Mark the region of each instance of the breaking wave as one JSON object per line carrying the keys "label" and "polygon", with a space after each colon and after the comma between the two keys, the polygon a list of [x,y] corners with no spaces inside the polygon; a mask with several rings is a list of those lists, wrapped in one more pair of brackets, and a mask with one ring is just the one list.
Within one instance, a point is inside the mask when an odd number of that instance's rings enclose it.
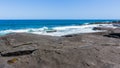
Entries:
{"label": "breaking wave", "polygon": [[2,30],[0,31],[0,35],[4,35],[10,33],[30,33],[42,35],[58,36],[62,36],[71,34],[86,33],[98,32],[100,31],[94,30],[92,29],[95,27],[101,26],[104,27],[111,27],[116,28],[111,24],[86,24],[82,25],[78,25],[66,26],[60,26],[58,27],[59,26],[55,27],[48,28],[50,27],[35,28],[20,29],[13,30],[13,29],[6,30]]}

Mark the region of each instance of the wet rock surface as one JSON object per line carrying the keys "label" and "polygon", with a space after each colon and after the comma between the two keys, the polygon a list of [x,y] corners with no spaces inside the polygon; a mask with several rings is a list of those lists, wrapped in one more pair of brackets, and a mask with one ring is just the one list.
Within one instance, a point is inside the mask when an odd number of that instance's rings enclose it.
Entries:
{"label": "wet rock surface", "polygon": [[96,33],[82,34],[63,36],[65,37],[59,37],[45,36],[32,34],[24,33],[17,33],[9,34],[5,36],[0,37],[0,68],[120,68],[120,37],[115,38],[107,36],[107,35],[118,36],[120,35],[119,33],[115,34],[111,34],[107,32],[100,32]]}

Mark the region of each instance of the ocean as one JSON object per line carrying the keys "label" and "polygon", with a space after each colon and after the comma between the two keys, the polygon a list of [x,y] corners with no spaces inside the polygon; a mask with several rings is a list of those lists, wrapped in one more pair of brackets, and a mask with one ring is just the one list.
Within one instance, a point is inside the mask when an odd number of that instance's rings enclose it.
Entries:
{"label": "ocean", "polygon": [[[91,28],[87,26],[88,27],[83,26],[84,24],[88,24],[96,22],[103,22],[114,21],[112,20],[0,20],[0,35],[4,35],[10,33],[15,33],[13,32],[18,33],[24,32],[26,33],[30,33],[44,35],[59,36],[70,34],[77,33],[91,32],[91,30],[90,32]],[[85,29],[87,30],[84,30]]]}

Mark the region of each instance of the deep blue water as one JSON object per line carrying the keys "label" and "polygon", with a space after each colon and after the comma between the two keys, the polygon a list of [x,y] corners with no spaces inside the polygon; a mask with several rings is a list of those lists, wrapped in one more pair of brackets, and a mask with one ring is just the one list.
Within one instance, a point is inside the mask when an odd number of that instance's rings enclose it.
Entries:
{"label": "deep blue water", "polygon": [[86,23],[100,22],[107,21],[113,21],[111,20],[0,20],[0,32],[2,30],[15,29],[21,29],[34,28],[40,28],[45,26],[48,27],[64,26],[73,25],[80,25]]}

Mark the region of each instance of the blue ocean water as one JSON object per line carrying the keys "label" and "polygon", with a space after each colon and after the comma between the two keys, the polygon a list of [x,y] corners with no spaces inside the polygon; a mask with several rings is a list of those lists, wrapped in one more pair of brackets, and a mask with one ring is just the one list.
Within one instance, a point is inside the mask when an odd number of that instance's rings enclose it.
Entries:
{"label": "blue ocean water", "polygon": [[[12,32],[16,32],[12,30],[17,30],[32,29],[36,29],[46,27],[47,29],[55,27],[69,26],[76,25],[81,25],[86,23],[101,22],[112,21],[114,20],[0,20],[0,35],[6,34]],[[18,30],[17,32],[19,32]],[[27,32],[26,30],[25,32]]]}
{"label": "blue ocean water", "polygon": [[98,22],[109,21],[113,21],[111,20],[0,20],[0,30],[16,29],[20,29],[33,28],[40,28],[45,26],[48,27],[62,26],[75,25],[80,25],[86,23]]}

